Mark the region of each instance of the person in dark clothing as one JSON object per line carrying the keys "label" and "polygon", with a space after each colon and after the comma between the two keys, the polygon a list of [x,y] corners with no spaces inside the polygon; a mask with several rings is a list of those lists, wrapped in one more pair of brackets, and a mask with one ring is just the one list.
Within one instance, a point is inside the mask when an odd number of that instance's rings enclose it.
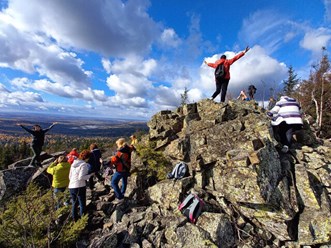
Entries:
{"label": "person in dark clothing", "polygon": [[[104,180],[102,176],[99,173],[101,166],[102,161],[101,158],[101,152],[98,148],[97,144],[94,143],[90,145],[90,150],[91,154],[89,159],[88,162],[89,166],[88,164],[89,171],[88,169],[88,174],[94,173],[94,174],[100,182]],[[89,179],[89,188],[92,190],[94,187],[94,178],[92,175]]]}
{"label": "person in dark clothing", "polygon": [[32,145],[31,143],[31,148],[34,154],[30,163],[29,166],[39,166],[41,167],[40,155],[42,151],[42,148],[44,144],[45,136],[46,132],[47,132],[55,125],[59,123],[55,122],[52,125],[45,129],[42,129],[40,125],[34,125],[32,129],[30,129],[26,127],[21,124],[16,124],[21,127],[28,132],[33,136]]}
{"label": "person in dark clothing", "polygon": [[253,100],[254,98],[254,94],[255,94],[257,89],[256,88],[254,85],[251,85],[248,87],[248,91],[250,100]]}
{"label": "person in dark clothing", "polygon": [[224,76],[220,78],[215,78],[216,86],[216,90],[210,99],[214,100],[215,99],[217,95],[221,93],[221,102],[224,102],[225,100],[227,89],[229,83],[230,77],[230,66],[236,61],[245,55],[250,48],[247,46],[245,50],[241,52],[234,57],[230,59],[226,59],[226,55],[222,55],[221,58],[214,63],[208,63],[204,61],[205,64],[216,69],[218,65],[223,64],[224,66]]}

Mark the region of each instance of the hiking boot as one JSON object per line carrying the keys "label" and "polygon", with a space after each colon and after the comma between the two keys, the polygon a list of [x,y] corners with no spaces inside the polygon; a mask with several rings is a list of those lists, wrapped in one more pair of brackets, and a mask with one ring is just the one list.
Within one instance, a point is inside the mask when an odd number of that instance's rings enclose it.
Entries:
{"label": "hiking boot", "polygon": [[284,145],[281,150],[281,152],[286,153],[289,151],[289,147],[286,145]]}
{"label": "hiking boot", "polygon": [[118,199],[116,198],[112,203],[116,205],[119,204],[123,203],[124,202],[124,198],[120,199]]}

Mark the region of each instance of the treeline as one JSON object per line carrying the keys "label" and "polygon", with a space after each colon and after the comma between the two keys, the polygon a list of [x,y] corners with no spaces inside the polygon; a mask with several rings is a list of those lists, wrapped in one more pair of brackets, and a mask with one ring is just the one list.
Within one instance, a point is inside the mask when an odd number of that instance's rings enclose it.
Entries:
{"label": "treeline", "polygon": [[[65,151],[69,152],[73,148],[77,148],[80,152],[84,149],[89,149],[90,143],[97,143],[100,149],[105,152],[111,152],[116,149],[114,145],[115,138],[103,137],[83,137],[60,135],[47,135],[45,144],[43,150],[49,154],[61,151]],[[33,156],[30,146],[31,138],[24,137],[6,136],[2,136],[0,142],[0,170],[6,169],[8,165],[20,160]]]}
{"label": "treeline", "polygon": [[[112,155],[116,152],[116,148],[115,141],[120,137],[95,137],[97,136],[89,137],[83,137],[64,135],[53,134],[47,133],[43,150],[49,154],[55,153],[61,151],[71,152],[72,148],[77,148],[79,152],[85,149],[89,149],[91,143],[96,143],[104,156],[106,158]],[[28,135],[24,136],[18,136],[0,135],[0,170],[7,169],[8,165],[20,160],[30,157],[33,155],[30,144],[32,140],[32,137]],[[139,140],[144,135],[147,133],[144,129],[133,133]],[[129,137],[120,136],[126,138],[127,142],[129,142]]]}
{"label": "treeline", "polygon": [[289,67],[288,74],[288,79],[283,82],[284,85],[283,94],[294,97],[300,102],[303,112],[310,121],[310,125],[316,130],[316,135],[321,138],[331,138],[331,101],[330,103],[331,95],[331,73],[330,62],[325,48],[322,48],[323,52],[321,60],[317,64],[312,65],[309,77],[308,79],[298,79],[297,76],[292,67]]}

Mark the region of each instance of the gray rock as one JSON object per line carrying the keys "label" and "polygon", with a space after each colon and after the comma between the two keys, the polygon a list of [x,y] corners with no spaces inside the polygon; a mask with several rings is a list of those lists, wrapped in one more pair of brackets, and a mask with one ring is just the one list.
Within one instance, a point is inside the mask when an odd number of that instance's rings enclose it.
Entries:
{"label": "gray rock", "polygon": [[225,248],[230,247],[234,247],[235,243],[235,238],[236,236],[231,222],[229,217],[228,216],[224,214],[215,213],[211,213],[205,212],[207,213],[202,213],[197,222],[196,225],[209,233],[213,242],[219,247],[223,247]]}

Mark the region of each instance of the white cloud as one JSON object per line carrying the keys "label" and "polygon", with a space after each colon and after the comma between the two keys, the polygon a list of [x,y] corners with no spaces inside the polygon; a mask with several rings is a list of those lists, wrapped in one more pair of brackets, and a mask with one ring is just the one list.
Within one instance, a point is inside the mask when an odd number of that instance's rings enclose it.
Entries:
{"label": "white cloud", "polygon": [[50,0],[45,0],[42,5],[39,0],[29,0],[28,6],[24,0],[10,0],[5,13],[13,18],[13,24],[21,30],[30,32],[41,33],[56,40],[58,44],[64,47],[74,47],[100,53],[106,56],[115,55],[123,56],[132,53],[148,51],[152,42],[160,33],[159,26],[151,19],[147,13],[147,9],[149,6],[149,1],[145,0],[129,0],[125,2],[119,0],[105,1],[101,0],[87,1],[73,0],[69,1],[61,0],[56,1]]}
{"label": "white cloud", "polygon": [[152,83],[149,78],[150,78],[157,65],[156,61],[152,59],[144,60],[138,57],[129,57],[128,59],[115,61],[112,63],[111,70],[114,74],[111,74],[107,79],[107,85],[109,89],[113,91],[123,99],[126,99],[134,97],[140,97],[144,98],[148,97],[150,92],[153,88]]}
{"label": "white cloud", "polygon": [[284,41],[289,39],[289,33],[291,33],[291,38],[293,38],[295,31],[293,28],[292,23],[285,17],[273,10],[260,10],[255,12],[243,21],[242,28],[239,33],[239,39],[249,44],[259,45],[265,48],[268,53],[270,54],[280,48]]}
{"label": "white cloud", "polygon": [[321,52],[322,47],[327,47],[327,46],[331,39],[331,30],[329,29],[324,28],[320,28],[316,30],[311,30],[305,34],[304,38],[303,39],[300,43],[301,46],[306,49],[310,50],[315,53],[317,53]]}
{"label": "white cloud", "polygon": [[161,44],[165,46],[172,47],[170,48],[175,48],[179,46],[182,42],[181,40],[176,33],[174,29],[170,28],[168,28],[164,30],[161,35]]}
{"label": "white cloud", "polygon": [[[50,45],[46,44],[38,43],[35,36],[29,33],[25,33],[18,30],[10,24],[4,22],[0,22],[0,67],[5,67],[23,71],[30,74],[37,73],[41,76],[46,76],[53,81],[57,81],[66,84],[84,85],[88,86],[91,73],[82,68],[83,61],[77,58],[75,54],[71,52],[66,52],[54,44]],[[0,13],[0,21],[4,16]]]}
{"label": "white cloud", "polygon": [[7,89],[3,84],[0,84],[0,104],[3,106],[13,105],[18,106],[27,104],[32,103],[40,103],[44,102],[44,101],[40,95],[40,94],[32,92],[28,92],[18,91],[12,92]]}
{"label": "white cloud", "polygon": [[111,66],[112,66],[110,61],[107,59],[103,58],[101,62],[102,62],[103,67],[108,74],[112,73],[111,72]]}
{"label": "white cloud", "polygon": [[28,78],[24,77],[25,78],[14,78],[11,82],[12,85],[16,88],[21,89],[25,89],[30,87],[30,80]]}
{"label": "white cloud", "polygon": [[0,83],[0,93],[9,93],[10,91],[4,86],[6,85],[4,85]]}

